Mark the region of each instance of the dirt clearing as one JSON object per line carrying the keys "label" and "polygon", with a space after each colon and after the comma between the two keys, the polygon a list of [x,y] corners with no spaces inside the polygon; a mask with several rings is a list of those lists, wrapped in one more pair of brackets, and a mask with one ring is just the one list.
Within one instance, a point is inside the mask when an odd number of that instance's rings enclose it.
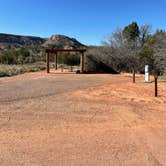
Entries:
{"label": "dirt clearing", "polygon": [[166,83],[163,82],[159,83],[159,98],[154,97],[154,84],[144,84],[142,76],[137,76],[137,84],[131,84],[132,78],[128,75],[108,75],[110,74],[100,75],[52,74],[46,74],[43,72],[36,72],[13,77],[0,79],[0,165],[5,166],[17,165],[34,166],[49,166],[60,165],[64,166],[93,165],[120,165],[145,165],[149,166],[166,165]]}

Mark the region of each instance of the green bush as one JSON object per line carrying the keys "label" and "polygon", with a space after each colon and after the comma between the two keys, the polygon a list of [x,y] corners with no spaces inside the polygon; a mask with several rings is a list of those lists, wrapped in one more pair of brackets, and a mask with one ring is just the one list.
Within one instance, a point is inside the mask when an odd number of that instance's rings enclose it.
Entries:
{"label": "green bush", "polygon": [[72,54],[66,53],[68,54],[59,54],[58,57],[58,63],[61,64],[65,64],[71,66],[76,66],[80,64],[80,55],[78,54]]}
{"label": "green bush", "polygon": [[20,48],[22,49],[15,50],[1,51],[0,54],[0,63],[3,64],[21,64],[32,63],[43,60],[44,62],[45,58],[44,54],[43,54],[37,50],[37,51],[38,52],[34,53],[27,48]]}

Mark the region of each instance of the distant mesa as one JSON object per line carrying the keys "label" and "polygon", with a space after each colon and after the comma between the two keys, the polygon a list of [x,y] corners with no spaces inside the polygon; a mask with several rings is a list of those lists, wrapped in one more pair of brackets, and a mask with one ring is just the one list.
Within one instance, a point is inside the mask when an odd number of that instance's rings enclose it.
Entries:
{"label": "distant mesa", "polygon": [[38,37],[30,36],[23,36],[19,35],[7,34],[0,33],[0,49],[4,50],[20,48],[23,47],[38,46],[42,45],[45,41],[46,39]]}
{"label": "distant mesa", "polygon": [[87,47],[75,39],[64,35],[52,35],[51,38],[44,38],[33,36],[25,36],[9,34],[0,33],[0,50],[5,50],[23,48],[23,47],[26,48],[36,47],[47,48],[66,49],[77,49],[84,48]]}
{"label": "distant mesa", "polygon": [[45,47],[49,48],[62,49],[79,49],[87,47],[75,39],[64,35],[52,35],[51,38],[46,41],[42,46]]}

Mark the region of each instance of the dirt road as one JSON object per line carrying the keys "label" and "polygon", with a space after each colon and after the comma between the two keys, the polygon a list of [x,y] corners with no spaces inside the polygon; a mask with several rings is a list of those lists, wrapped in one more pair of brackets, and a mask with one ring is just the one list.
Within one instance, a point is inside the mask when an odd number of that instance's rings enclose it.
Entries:
{"label": "dirt road", "polygon": [[155,165],[166,165],[166,83],[159,83],[159,98],[154,98],[153,88],[153,84],[144,84],[142,76],[137,76],[137,84],[131,84],[131,77],[127,75],[95,75],[51,74],[47,75],[41,72],[36,72],[8,78],[0,78],[0,165],[5,166],[17,165],[34,166],[44,166],[65,165],[69,166],[96,165],[139,165]]}

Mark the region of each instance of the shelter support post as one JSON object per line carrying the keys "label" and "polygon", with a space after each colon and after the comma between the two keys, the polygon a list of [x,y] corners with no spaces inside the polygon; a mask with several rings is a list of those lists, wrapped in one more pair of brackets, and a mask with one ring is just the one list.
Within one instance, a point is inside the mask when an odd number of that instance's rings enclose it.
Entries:
{"label": "shelter support post", "polygon": [[57,58],[58,54],[56,52],[55,54],[55,70],[57,70]]}
{"label": "shelter support post", "polygon": [[84,73],[84,52],[81,53],[80,62],[80,72],[83,73]]}
{"label": "shelter support post", "polygon": [[46,63],[47,73],[49,73],[50,72],[49,61],[50,58],[48,57],[50,56],[49,53],[46,53]]}

